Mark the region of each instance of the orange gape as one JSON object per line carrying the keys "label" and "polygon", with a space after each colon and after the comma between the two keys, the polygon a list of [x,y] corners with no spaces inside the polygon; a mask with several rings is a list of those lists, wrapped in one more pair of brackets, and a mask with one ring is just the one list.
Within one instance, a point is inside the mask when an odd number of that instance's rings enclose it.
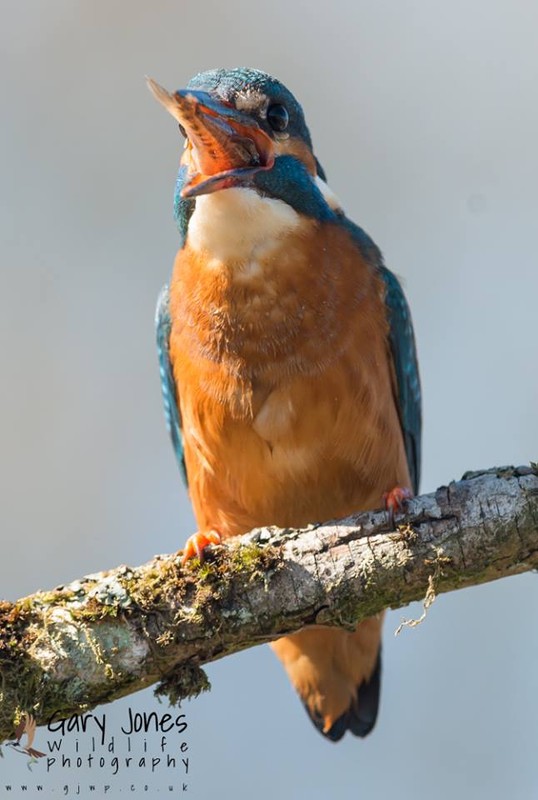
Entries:
{"label": "orange gape", "polygon": [[[420,436],[420,397],[412,328],[405,299],[396,278],[384,267],[378,250],[363,232],[348,221],[322,178],[298,104],[287,90],[264,73],[248,70],[206,72],[173,96],[153,84],[151,89],[192,136],[184,157],[176,194],[176,215],[184,240],[176,258],[169,294],[159,307],[158,336],[165,403],[175,449],[184,464],[199,531],[187,542],[183,559],[202,554],[205,546],[262,526],[298,527],[381,506],[386,493],[398,486],[395,497],[401,497],[417,483]],[[381,615],[360,623],[354,633],[314,626],[272,644],[314,723],[325,736],[337,741],[347,730],[364,737],[375,723],[379,698]],[[196,153],[213,141],[211,153]],[[210,164],[212,174],[205,174],[202,165]]]}

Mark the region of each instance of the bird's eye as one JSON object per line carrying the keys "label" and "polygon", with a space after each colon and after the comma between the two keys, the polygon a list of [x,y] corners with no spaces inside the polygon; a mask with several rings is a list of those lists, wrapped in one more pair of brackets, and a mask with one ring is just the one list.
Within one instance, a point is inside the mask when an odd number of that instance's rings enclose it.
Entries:
{"label": "bird's eye", "polygon": [[187,134],[184,127],[180,124],[178,125],[181,135],[185,138],[187,138]]}
{"label": "bird's eye", "polygon": [[269,124],[274,131],[282,132],[287,128],[289,120],[289,115],[286,107],[280,104],[272,104],[267,111],[267,120]]}

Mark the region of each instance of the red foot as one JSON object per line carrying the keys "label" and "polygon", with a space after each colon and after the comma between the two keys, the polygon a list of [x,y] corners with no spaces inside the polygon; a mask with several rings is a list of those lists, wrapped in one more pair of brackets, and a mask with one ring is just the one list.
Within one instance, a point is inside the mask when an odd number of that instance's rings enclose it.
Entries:
{"label": "red foot", "polygon": [[204,557],[204,551],[207,546],[213,544],[220,544],[222,540],[221,535],[216,530],[211,530],[205,533],[199,532],[189,537],[184,547],[181,561],[183,565],[190,559],[197,556],[201,562]]}
{"label": "red foot", "polygon": [[389,519],[391,526],[394,526],[394,518],[395,512],[399,512],[404,511],[407,501],[413,497],[413,493],[409,488],[397,486],[388,492],[384,493],[383,497],[384,503],[389,515]]}

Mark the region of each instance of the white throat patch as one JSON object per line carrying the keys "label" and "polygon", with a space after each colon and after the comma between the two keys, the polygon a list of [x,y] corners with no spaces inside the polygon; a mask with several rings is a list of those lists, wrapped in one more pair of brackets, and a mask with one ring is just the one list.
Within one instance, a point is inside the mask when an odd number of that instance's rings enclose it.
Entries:
{"label": "white throat patch", "polygon": [[284,236],[297,228],[302,223],[299,214],[288,204],[278,199],[262,197],[253,189],[239,187],[219,191],[198,197],[194,211],[189,221],[187,243],[195,251],[208,253],[210,257],[224,263],[230,260],[249,260],[261,250],[273,248]]}

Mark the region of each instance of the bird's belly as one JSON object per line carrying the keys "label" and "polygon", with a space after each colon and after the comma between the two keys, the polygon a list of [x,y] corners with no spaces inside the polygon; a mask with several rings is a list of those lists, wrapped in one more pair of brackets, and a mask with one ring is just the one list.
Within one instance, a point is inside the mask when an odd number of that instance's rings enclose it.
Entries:
{"label": "bird's belly", "polygon": [[384,492],[398,484],[409,485],[403,442],[388,380],[379,369],[359,380],[355,371],[351,374],[341,362],[317,377],[298,378],[268,393],[263,400],[242,415],[222,406],[210,408],[199,401],[198,408],[206,406],[196,422],[187,410],[186,439],[186,459],[194,509],[200,529],[215,528],[225,537],[236,535],[261,525],[298,526],[344,516],[355,511],[380,506]]}

